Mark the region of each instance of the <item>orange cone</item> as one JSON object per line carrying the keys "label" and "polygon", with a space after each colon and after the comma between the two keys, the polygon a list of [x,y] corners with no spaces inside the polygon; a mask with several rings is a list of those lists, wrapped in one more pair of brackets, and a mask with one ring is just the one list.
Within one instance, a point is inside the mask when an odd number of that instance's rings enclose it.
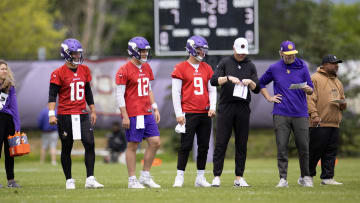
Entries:
{"label": "orange cone", "polygon": [[[338,161],[337,157],[335,161],[335,167],[337,165]],[[320,159],[317,165],[320,166],[321,166],[321,161]]]}
{"label": "orange cone", "polygon": [[[162,160],[159,158],[155,158],[153,161],[152,166],[160,166],[162,164]],[[144,165],[144,159],[142,159],[141,162],[142,165]]]}

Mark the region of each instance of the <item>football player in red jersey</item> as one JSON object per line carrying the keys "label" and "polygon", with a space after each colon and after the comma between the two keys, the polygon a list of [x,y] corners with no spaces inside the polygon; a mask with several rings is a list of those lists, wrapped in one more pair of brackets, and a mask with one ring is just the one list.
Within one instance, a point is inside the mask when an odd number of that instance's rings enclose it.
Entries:
{"label": "football player in red jersey", "polygon": [[176,131],[181,133],[181,146],[178,155],[177,174],[173,187],[182,187],[184,180],[184,174],[190,151],[192,148],[195,133],[196,133],[198,146],[197,167],[197,176],[195,182],[195,187],[209,187],[212,185],[207,182],[204,173],[206,164],[212,125],[211,117],[215,117],[216,103],[216,88],[210,85],[210,80],[214,72],[209,64],[202,61],[206,54],[208,49],[207,41],[202,36],[193,36],[187,40],[186,49],[189,54],[189,59],[176,65],[172,74],[172,94],[173,104],[178,124]]}
{"label": "football player in red jersey", "polygon": [[[151,68],[147,61],[149,57],[150,46],[148,41],[142,37],[133,37],[128,43],[128,52],[131,58],[127,63],[120,67],[116,74],[116,83],[117,87],[116,96],[122,116],[122,125],[126,130],[126,135],[128,142],[128,146],[126,152],[126,161],[129,175],[128,184],[128,188],[145,188],[144,186],[152,188],[160,188],[160,185],[156,184],[150,175],[150,169],[156,153],[160,146],[160,135],[157,124],[160,120],[160,116],[151,87],[150,81],[154,80],[154,76]],[[144,138],[147,141],[148,145],[145,151],[144,158],[144,163],[143,170],[141,171],[139,180],[138,181],[135,175],[136,163],[136,152],[139,142],[140,144]]]}
{"label": "football player in red jersey", "polygon": [[[58,68],[51,74],[48,105],[49,109],[49,123],[58,125],[58,132],[62,143],[61,160],[62,167],[66,178],[66,189],[75,189],[75,181],[72,177],[71,172],[71,152],[74,140],[81,140],[85,150],[85,162],[87,173],[85,188],[103,188],[104,186],[96,181],[94,175],[95,153],[93,127],[96,121],[96,115],[94,102],[90,84],[92,77],[89,68],[83,64],[83,50],[80,42],[75,39],[66,39],[61,45],[61,55],[66,61],[64,65]],[[56,98],[59,94],[57,114],[57,118],[55,114]],[[86,102],[90,108],[90,120],[86,107]]]}

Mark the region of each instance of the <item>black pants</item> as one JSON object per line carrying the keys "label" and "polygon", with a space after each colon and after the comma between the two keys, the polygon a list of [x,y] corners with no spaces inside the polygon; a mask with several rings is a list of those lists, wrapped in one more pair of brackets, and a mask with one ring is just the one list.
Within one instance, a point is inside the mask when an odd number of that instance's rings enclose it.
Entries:
{"label": "black pants", "polygon": [[[71,170],[71,153],[73,145],[72,124],[71,115],[58,115],[58,130],[59,136],[61,140],[62,145],[61,158],[61,162],[62,166],[66,179],[72,179]],[[93,130],[90,122],[88,114],[80,114],[81,130],[81,140],[83,145],[85,149],[85,162],[87,174],[87,177],[93,176],[94,172],[95,156],[95,151]]]}
{"label": "black pants", "polygon": [[186,121],[185,127],[187,132],[181,134],[181,146],[178,152],[178,158],[177,169],[185,171],[190,151],[191,151],[193,144],[195,134],[196,132],[197,138],[198,149],[197,164],[197,170],[205,170],[206,163],[207,159],[207,155],[209,147],[209,143],[211,132],[211,119],[207,113],[190,113],[185,115]]}
{"label": "black pants", "polygon": [[313,127],[309,128],[310,136],[310,157],[309,164],[310,176],[316,176],[316,167],[319,160],[321,159],[321,166],[322,172],[320,178],[323,179],[332,179],[334,176],[334,170],[339,141],[339,128],[333,127]]}
{"label": "black pants", "polygon": [[14,157],[11,157],[10,155],[8,139],[7,139],[9,135],[14,135],[15,133],[15,129],[12,117],[11,115],[4,113],[0,113],[0,157],[1,159],[2,146],[4,142],[5,163],[5,168],[7,177],[7,181],[8,180],[14,179]]}
{"label": "black pants", "polygon": [[223,168],[225,155],[226,153],[228,143],[231,136],[232,130],[234,127],[235,135],[235,147],[236,151],[235,156],[235,176],[243,176],[245,166],[247,150],[247,144],[249,131],[249,127],[250,109],[248,103],[227,103],[225,104],[220,104],[218,108],[217,120],[216,141],[214,154],[213,161],[214,166],[213,171],[214,176],[221,176]]}

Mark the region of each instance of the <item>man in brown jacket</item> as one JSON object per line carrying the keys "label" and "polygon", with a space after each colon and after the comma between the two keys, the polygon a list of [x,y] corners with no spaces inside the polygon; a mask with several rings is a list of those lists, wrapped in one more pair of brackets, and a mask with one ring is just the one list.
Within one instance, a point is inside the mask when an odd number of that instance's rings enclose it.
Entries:
{"label": "man in brown jacket", "polygon": [[311,95],[307,95],[308,110],[310,118],[310,127],[309,131],[310,135],[309,160],[309,164],[310,176],[315,176],[317,163],[321,158],[321,166],[322,172],[320,177],[322,180],[320,185],[343,185],[333,179],[335,163],[339,140],[339,127],[342,117],[342,111],[346,109],[346,102],[342,82],[337,78],[338,64],[343,62],[333,55],[327,55],[322,59],[322,64],[312,76],[311,79],[314,86],[314,93]]}

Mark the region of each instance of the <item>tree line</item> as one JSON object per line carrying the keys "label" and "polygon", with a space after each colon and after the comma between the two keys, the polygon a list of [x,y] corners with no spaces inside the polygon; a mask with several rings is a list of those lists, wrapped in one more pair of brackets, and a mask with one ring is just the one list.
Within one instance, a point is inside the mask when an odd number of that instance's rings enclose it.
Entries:
{"label": "tree line", "polygon": [[[153,1],[145,0],[135,0],[131,1],[123,0],[39,0],[35,1],[21,0],[0,0],[0,35],[1,43],[0,56],[8,60],[36,60],[38,56],[38,48],[42,47],[46,49],[47,59],[59,59],[58,48],[60,42],[67,37],[74,37],[81,41],[85,50],[86,57],[99,58],[114,56],[126,56],[127,41],[134,35],[141,35],[153,42],[154,36]],[[327,0],[317,2],[310,0],[297,1],[293,0],[259,0],[259,21],[260,53],[252,57],[259,59],[279,59],[278,50],[280,42],[284,40],[291,40],[295,42],[302,58],[313,64],[319,64],[321,57],[327,53],[335,53],[344,59],[357,59],[360,45],[360,19],[358,12],[360,8],[360,3],[348,4],[334,4]]]}

